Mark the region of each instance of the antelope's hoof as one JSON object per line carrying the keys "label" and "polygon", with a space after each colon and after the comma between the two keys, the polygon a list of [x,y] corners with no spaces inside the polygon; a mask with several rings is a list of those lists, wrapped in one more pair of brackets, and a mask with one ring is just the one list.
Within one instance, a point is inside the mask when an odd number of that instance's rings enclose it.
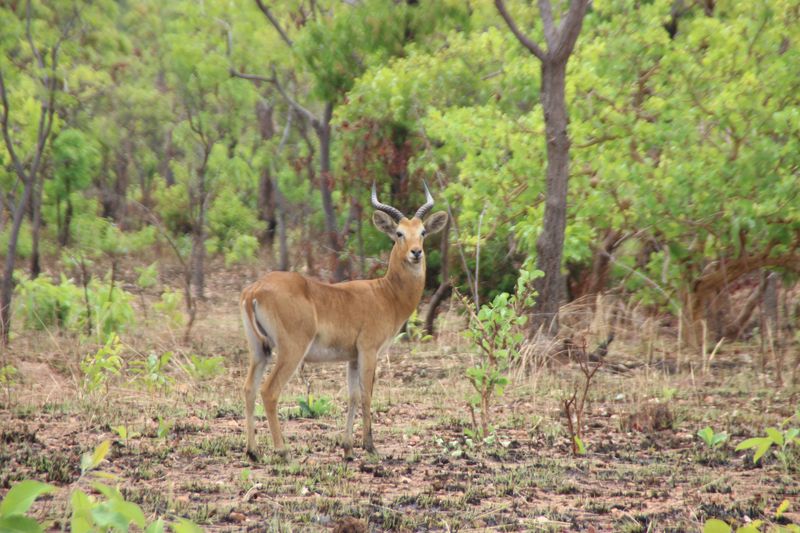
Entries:
{"label": "antelope's hoof", "polygon": [[352,444],[348,446],[344,446],[343,449],[343,460],[349,462],[354,460],[354,456]]}
{"label": "antelope's hoof", "polygon": [[289,458],[289,453],[288,449],[283,448],[285,449],[279,449],[275,450],[275,452],[279,459],[283,462],[287,462]]}
{"label": "antelope's hoof", "polygon": [[260,459],[258,455],[255,451],[248,449],[246,453],[247,456],[251,461],[256,462]]}

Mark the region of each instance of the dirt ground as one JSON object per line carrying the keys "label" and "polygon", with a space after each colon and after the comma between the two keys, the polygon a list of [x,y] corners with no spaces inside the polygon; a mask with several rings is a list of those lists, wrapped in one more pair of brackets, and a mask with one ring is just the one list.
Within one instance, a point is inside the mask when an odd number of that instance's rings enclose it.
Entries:
{"label": "dirt ground", "polygon": [[[375,440],[381,456],[371,456],[357,448],[354,461],[344,462],[337,440],[344,426],[346,393],[344,366],[310,366],[292,380],[282,398],[282,425],[292,453],[286,463],[272,453],[262,409],[258,411],[258,435],[264,456],[257,463],[246,458],[241,390],[247,358],[235,301],[243,280],[220,278],[203,305],[189,345],[152,314],[122,339],[128,359],[170,350],[175,352],[168,387],[149,390],[123,375],[106,390],[90,395],[79,388],[78,360],[96,347],[52,333],[25,334],[16,340],[9,359],[19,370],[18,382],[4,389],[0,419],[0,498],[19,479],[38,479],[63,488],[36,503],[31,515],[61,530],[70,489],[78,487],[91,492],[91,476],[80,477],[80,457],[104,440],[112,440],[112,451],[98,469],[113,475],[126,498],[141,505],[149,519],[187,517],[210,531],[318,531],[349,525],[351,531],[501,530],[505,531],[698,531],[709,517],[742,524],[758,519],[772,525],[800,522],[800,454],[792,448],[782,462],[771,453],[754,465],[751,452],[735,452],[734,445],[792,416],[800,404],[797,386],[776,387],[773,373],[760,373],[756,346],[722,346],[706,374],[697,369],[674,372],[676,354],[669,340],[646,343],[636,323],[615,341],[591,388],[586,424],[587,454],[573,457],[561,403],[582,376],[573,362],[559,361],[530,372],[514,372],[506,393],[497,399],[492,414],[495,435],[484,443],[464,435],[473,422],[466,400],[471,390],[464,371],[477,357],[460,332],[464,323],[454,306],[442,316],[443,331],[433,342],[396,342],[380,365],[373,408]],[[190,354],[224,357],[224,372],[209,381],[192,380],[179,363]],[[296,418],[298,401],[309,389],[315,398],[331,398],[333,410],[318,418]],[[730,435],[730,440],[712,451],[695,434],[706,425]],[[775,510],[787,498],[790,509],[777,520]],[[126,426],[126,440],[112,428]]]}

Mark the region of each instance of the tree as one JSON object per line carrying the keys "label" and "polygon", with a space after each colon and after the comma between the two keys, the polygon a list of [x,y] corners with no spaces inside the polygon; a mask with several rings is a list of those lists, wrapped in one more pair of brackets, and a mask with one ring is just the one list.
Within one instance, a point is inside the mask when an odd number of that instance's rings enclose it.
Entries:
{"label": "tree", "polygon": [[[23,37],[34,62],[33,68],[38,73],[32,77],[35,84],[41,85],[43,90],[33,92],[35,96],[27,97],[38,102],[38,118],[36,122],[33,146],[25,146],[22,139],[14,140],[11,116],[12,110],[5,72],[12,64],[4,57],[0,67],[0,100],[2,104],[0,123],[5,149],[10,159],[19,184],[23,190],[10,190],[7,196],[13,220],[6,252],[6,260],[0,292],[0,333],[4,346],[9,343],[13,278],[19,235],[26,210],[33,200],[34,242],[38,244],[38,226],[40,222],[40,175],[46,148],[52,132],[56,111],[56,95],[60,87],[58,71],[62,45],[70,36],[78,16],[76,6],[68,10],[67,23],[60,29],[48,53],[44,56],[34,41],[32,30],[33,17],[31,1],[27,1],[25,7],[23,32],[21,20],[16,19],[17,25],[10,30]],[[38,273],[38,251],[35,244],[33,256],[33,272]],[[19,152],[30,150],[30,155]],[[24,73],[17,73],[17,77],[23,77]]]}
{"label": "tree", "polygon": [[568,132],[568,116],[565,97],[566,67],[580,33],[589,0],[571,0],[567,12],[562,15],[560,22],[555,21],[550,0],[539,0],[539,8],[547,50],[543,49],[520,30],[502,0],[495,0],[496,7],[514,35],[541,63],[541,88],[540,97],[544,115],[547,152],[547,169],[545,207],[543,227],[537,242],[537,268],[545,274],[534,285],[538,295],[530,324],[531,335],[541,329],[550,335],[558,332],[558,310],[563,292],[563,283],[561,271],[567,213],[567,199],[569,175],[569,158],[570,140]]}

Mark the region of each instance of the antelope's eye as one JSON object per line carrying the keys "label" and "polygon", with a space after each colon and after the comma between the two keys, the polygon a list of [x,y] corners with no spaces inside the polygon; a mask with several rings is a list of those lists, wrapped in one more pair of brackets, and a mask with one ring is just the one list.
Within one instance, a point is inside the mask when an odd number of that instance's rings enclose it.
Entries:
{"label": "antelope's eye", "polygon": [[421,233],[421,237],[427,236],[426,235],[427,231],[423,229]]}
{"label": "antelope's eye", "polygon": [[395,233],[398,238],[402,238],[403,237],[403,233],[399,231]]}

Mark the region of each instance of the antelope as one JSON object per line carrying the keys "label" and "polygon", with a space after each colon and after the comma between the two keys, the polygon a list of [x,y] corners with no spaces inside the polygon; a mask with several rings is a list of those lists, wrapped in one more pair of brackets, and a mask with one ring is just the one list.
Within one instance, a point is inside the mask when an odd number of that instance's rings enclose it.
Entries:
{"label": "antelope", "polygon": [[371,196],[374,226],[394,241],[387,272],[382,278],[328,284],[297,273],[272,271],[243,289],[240,301],[241,313],[250,350],[250,364],[244,387],[248,457],[256,458],[254,415],[256,393],[269,360],[275,358],[272,370],[260,386],[260,390],[275,451],[285,459],[288,454],[278,419],[277,406],[282,390],[301,363],[347,362],[348,412],[342,443],[345,459],[351,458],[353,451],[353,427],[357,406],[361,404],[363,423],[363,447],[369,453],[376,453],[372,434],[371,405],[378,355],[385,349],[420,302],[425,282],[426,264],[423,249],[424,237],[442,231],[448,220],[447,212],[440,211],[423,220],[435,203],[425,183],[426,201],[410,219],[399,210],[379,202],[373,182]]}

